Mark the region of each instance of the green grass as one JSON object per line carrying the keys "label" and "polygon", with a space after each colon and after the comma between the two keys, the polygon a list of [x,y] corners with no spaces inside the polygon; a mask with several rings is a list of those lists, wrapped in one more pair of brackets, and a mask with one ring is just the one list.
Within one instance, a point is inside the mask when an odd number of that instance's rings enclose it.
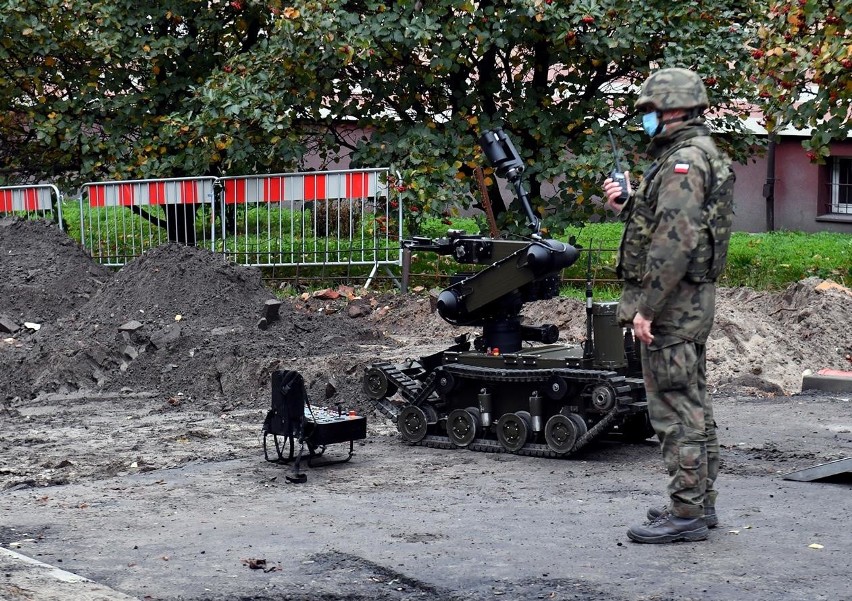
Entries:
{"label": "green grass", "polygon": [[[398,241],[377,231],[377,224],[373,214],[358,216],[353,225],[346,218],[340,223],[331,218],[327,225],[324,219],[314,220],[311,210],[296,211],[265,206],[261,208],[240,206],[236,210],[237,227],[236,236],[232,231],[223,239],[220,232],[221,226],[217,218],[215,236],[211,226],[209,207],[203,206],[195,213],[194,230],[199,245],[212,248],[209,242],[215,237],[215,250],[226,253],[240,263],[267,263],[346,262],[350,259],[371,261],[375,252],[382,259],[395,257],[399,247]],[[85,208],[82,214],[78,203],[64,203],[63,216],[69,235],[81,242],[101,261],[122,263],[140,254],[143,250],[167,242],[167,233],[146,219],[129,211],[115,208]],[[150,214],[163,219],[165,215],[161,207],[145,207]]]}
{"label": "green grass", "polygon": [[852,234],[834,233],[771,232],[758,234],[734,233],[732,237],[727,265],[721,281],[722,286],[747,286],[757,289],[780,289],[793,282],[812,276],[831,280],[852,288]]}
{"label": "green grass", "polygon": [[[843,233],[807,233],[782,231],[756,234],[736,232],[732,236],[726,269],[720,281],[721,286],[734,287],[745,286],[762,290],[779,290],[796,281],[812,276],[833,280],[852,288],[852,235]],[[359,252],[378,247],[393,257],[399,241],[381,236],[375,237],[376,221],[369,215],[356,222],[351,243],[339,244],[336,237],[314,236],[309,211],[291,215],[274,215],[269,210],[241,207],[240,222],[253,230],[224,240],[226,252],[243,257],[256,257],[260,263],[271,253],[286,260],[315,262],[325,256],[334,261],[345,261],[350,249]],[[555,237],[566,242],[572,235],[583,251],[577,263],[564,271],[565,295],[584,298],[584,283],[589,265],[587,252],[591,253],[591,272],[595,285],[595,297],[604,300],[617,299],[620,287],[614,272],[616,255],[623,229],[621,222],[606,222],[569,229]],[[92,249],[104,255],[133,257],[141,249],[165,242],[165,232],[128,211],[120,211],[122,222],[114,221],[115,213],[93,210],[84,215],[88,231],[100,222],[105,227],[108,214],[114,231],[122,230],[113,248]],[[411,286],[446,287],[451,274],[465,267],[457,265],[451,258],[420,252],[412,259]],[[432,238],[444,236],[449,228],[475,233],[480,230],[480,220],[469,218],[452,218],[448,224],[439,218],[426,217],[421,221],[419,235]],[[346,267],[338,277],[327,267],[304,268],[299,268],[300,278],[337,281],[350,277],[361,281],[363,270]],[[79,240],[81,215],[78,203],[70,201],[63,204],[63,216],[71,236]],[[195,225],[200,240],[203,235],[211,236],[209,223],[200,212]],[[288,268],[275,267],[275,278],[286,279]],[[377,284],[392,286],[392,279],[383,278]],[[278,232],[279,219],[286,227]]]}
{"label": "green grass", "polygon": [[[761,290],[780,290],[792,283],[811,276],[832,280],[848,287],[852,287],[852,235],[844,233],[809,233],[781,231],[756,234],[736,232],[732,235],[726,269],[719,282],[721,286],[730,287],[743,286]],[[589,265],[587,251],[592,251],[591,272],[595,287],[595,299],[612,300],[618,298],[620,288],[615,275],[616,252],[623,232],[623,224],[619,222],[588,224],[581,228],[572,228],[554,237],[564,241],[575,235],[577,245],[583,248],[579,261],[563,272],[563,280],[567,283],[562,295],[584,299],[585,291],[584,283]],[[451,273],[452,264],[430,260],[424,256],[418,260],[423,261],[424,271],[431,276],[435,272]]]}
{"label": "green grass", "polygon": [[[728,287],[744,286],[764,290],[776,290],[785,288],[789,284],[811,276],[833,280],[846,286],[852,286],[852,235],[843,233],[809,233],[784,231],[753,234],[734,231],[731,240],[726,268],[720,280],[720,285]],[[566,232],[566,236],[572,233],[577,236],[578,243],[594,250],[618,248],[622,231],[622,223],[590,224],[577,232]],[[596,259],[607,268],[615,268],[615,252],[596,252]],[[565,277],[576,274],[579,264],[565,271]]]}

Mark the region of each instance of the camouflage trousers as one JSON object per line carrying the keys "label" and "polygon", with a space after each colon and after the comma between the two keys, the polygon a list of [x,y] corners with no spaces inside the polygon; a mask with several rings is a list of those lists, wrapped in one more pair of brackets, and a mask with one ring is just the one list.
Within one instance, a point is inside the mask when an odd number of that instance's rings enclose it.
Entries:
{"label": "camouflage trousers", "polygon": [[646,388],[650,421],[659,439],[664,463],[670,478],[668,486],[671,512],[680,517],[699,517],[704,515],[704,505],[715,506],[716,492],[714,485],[719,469],[719,446],[711,401],[707,394],[705,345],[670,336],[656,335],[651,345],[643,345],[641,355],[644,383]]}

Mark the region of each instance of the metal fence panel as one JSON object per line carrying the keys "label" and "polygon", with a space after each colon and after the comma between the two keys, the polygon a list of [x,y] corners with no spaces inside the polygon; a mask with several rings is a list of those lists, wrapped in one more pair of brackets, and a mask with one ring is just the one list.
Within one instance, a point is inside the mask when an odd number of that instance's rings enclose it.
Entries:
{"label": "metal fence panel", "polygon": [[[257,175],[223,178],[205,177],[95,182],[84,183],[79,200],[80,240],[96,261],[109,266],[121,266],[151,248],[170,242],[201,246],[222,254],[231,262],[254,267],[297,267],[372,266],[367,286],[380,267],[397,266],[403,266],[403,252],[400,242],[403,224],[402,206],[389,192],[388,168]],[[40,197],[28,205],[15,197],[0,196],[0,207],[45,206],[46,201]]]}
{"label": "metal fence panel", "polygon": [[59,224],[60,228],[64,228],[62,217],[62,197],[55,185],[43,184],[37,185],[24,185],[0,187],[0,214],[15,215],[26,217],[33,217],[52,220]]}
{"label": "metal fence panel", "polygon": [[257,267],[278,266],[331,266],[370,265],[374,266],[402,265],[402,252],[399,240],[402,232],[402,212],[398,202],[389,198],[387,180],[388,169],[365,169],[318,172],[258,175],[222,179],[223,199],[221,221],[224,226],[216,246],[233,262]]}
{"label": "metal fence panel", "polygon": [[169,242],[174,242],[211,248],[214,243],[214,223],[215,219],[214,186],[217,178],[209,177],[137,180],[84,183],[80,200],[81,242],[96,260],[109,266],[121,266],[150,248]]}

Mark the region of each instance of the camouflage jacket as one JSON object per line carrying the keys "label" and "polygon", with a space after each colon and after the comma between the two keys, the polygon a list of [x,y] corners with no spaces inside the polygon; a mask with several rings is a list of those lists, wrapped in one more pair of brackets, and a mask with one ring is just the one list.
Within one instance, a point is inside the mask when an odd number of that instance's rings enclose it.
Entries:
{"label": "camouflage jacket", "polygon": [[618,257],[618,273],[624,280],[624,288],[618,310],[618,320],[625,325],[631,324],[636,312],[653,321],[652,332],[666,338],[673,337],[705,343],[712,326],[715,309],[715,281],[725,263],[733,209],[733,175],[728,157],[715,148],[702,119],[694,119],[669,134],[656,136],[648,150],[655,161],[645,173],[637,191],[628,202],[622,214],[625,226]]}

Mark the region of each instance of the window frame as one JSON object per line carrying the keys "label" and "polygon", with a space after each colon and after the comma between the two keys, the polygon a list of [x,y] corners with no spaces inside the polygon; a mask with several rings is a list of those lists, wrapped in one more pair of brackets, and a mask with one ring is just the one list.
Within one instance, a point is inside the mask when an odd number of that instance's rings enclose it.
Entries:
{"label": "window frame", "polygon": [[852,217],[852,157],[842,156],[832,156],[830,159],[830,164],[828,172],[828,182],[829,196],[827,206],[829,210],[829,215],[840,215]]}

